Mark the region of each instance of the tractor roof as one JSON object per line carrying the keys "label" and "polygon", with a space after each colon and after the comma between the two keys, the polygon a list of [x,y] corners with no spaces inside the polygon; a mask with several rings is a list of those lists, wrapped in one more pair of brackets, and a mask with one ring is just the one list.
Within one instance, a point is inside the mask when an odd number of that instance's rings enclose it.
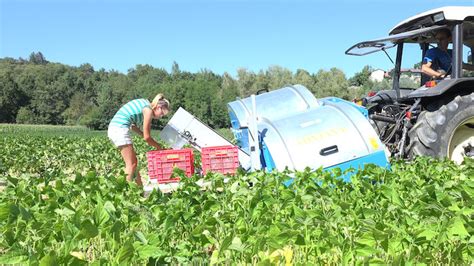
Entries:
{"label": "tractor roof", "polygon": [[474,6],[447,6],[427,11],[411,17],[401,22],[394,27],[389,33],[391,35],[423,27],[446,24],[446,21],[463,21],[470,16],[474,21]]}

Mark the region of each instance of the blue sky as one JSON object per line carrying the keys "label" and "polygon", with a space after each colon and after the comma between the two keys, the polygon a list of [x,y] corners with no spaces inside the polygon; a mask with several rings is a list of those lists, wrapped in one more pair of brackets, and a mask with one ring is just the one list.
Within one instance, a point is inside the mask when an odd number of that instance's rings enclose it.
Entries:
{"label": "blue sky", "polygon": [[357,42],[385,36],[392,27],[403,19],[427,10],[448,5],[474,6],[474,1],[404,0],[379,1],[371,0],[358,1],[328,0],[314,1],[296,0],[292,1],[246,0],[168,0],[164,1],[126,0],[107,1],[75,0],[0,0],[0,57],[27,58],[31,52],[41,51],[47,60],[77,66],[83,63],[91,63],[95,69],[117,70],[124,73],[138,64],[147,64],[170,71],[173,61],[177,62],[182,70],[196,72],[205,68],[219,74],[227,72],[235,76],[237,68],[246,68],[255,72],[276,64],[294,71],[300,68],[315,73],[320,69],[341,68],[349,78],[366,65],[386,69],[391,68],[391,62],[381,53],[360,57],[344,55],[345,50]]}

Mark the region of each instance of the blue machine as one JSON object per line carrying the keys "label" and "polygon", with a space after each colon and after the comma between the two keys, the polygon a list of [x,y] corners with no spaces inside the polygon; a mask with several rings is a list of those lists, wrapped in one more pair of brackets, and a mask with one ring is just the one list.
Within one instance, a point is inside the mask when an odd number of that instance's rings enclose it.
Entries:
{"label": "blue machine", "polygon": [[[320,168],[328,169],[337,168],[344,170],[350,168],[358,169],[367,164],[374,164],[386,168],[390,167],[385,145],[381,141],[369,122],[367,110],[350,102],[335,97],[316,99],[310,91],[301,85],[295,85],[227,103],[232,127],[239,148],[239,163],[246,170],[282,171],[286,169],[299,171],[303,171],[308,167],[313,170]],[[202,147],[227,145],[233,144],[223,137],[182,108],[179,108],[160,133],[161,139],[177,150],[187,142],[200,151]],[[341,177],[346,181],[350,181],[350,175]]]}
{"label": "blue machine", "polygon": [[[240,148],[247,153],[257,152],[260,160],[258,169],[275,170],[281,171],[287,169],[301,171],[308,167],[315,170],[321,167],[325,169],[340,168],[344,170],[350,168],[358,169],[367,164],[374,164],[386,168],[390,167],[385,146],[380,140],[367,118],[367,110],[350,102],[335,97],[316,99],[311,92],[301,85],[296,85],[254,96],[255,103],[253,108],[251,97],[228,103],[229,114],[234,134]],[[258,129],[258,136],[253,136],[249,129],[253,118]],[[258,149],[250,150],[252,140],[258,140]],[[344,176],[344,181],[349,181],[351,176]]]}

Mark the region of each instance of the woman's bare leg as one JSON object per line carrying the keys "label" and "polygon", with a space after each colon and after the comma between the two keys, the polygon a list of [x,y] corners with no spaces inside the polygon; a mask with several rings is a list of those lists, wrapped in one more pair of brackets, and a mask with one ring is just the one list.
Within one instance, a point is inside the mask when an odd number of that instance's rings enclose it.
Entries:
{"label": "woman's bare leg", "polygon": [[136,180],[135,182],[140,186],[142,186],[142,182],[141,177],[138,171],[137,170],[137,166],[138,164],[136,154],[135,152],[132,144],[130,144],[119,147],[121,154],[125,162],[126,169],[125,170],[127,177],[126,176],[127,181],[131,182],[134,175],[136,174]]}

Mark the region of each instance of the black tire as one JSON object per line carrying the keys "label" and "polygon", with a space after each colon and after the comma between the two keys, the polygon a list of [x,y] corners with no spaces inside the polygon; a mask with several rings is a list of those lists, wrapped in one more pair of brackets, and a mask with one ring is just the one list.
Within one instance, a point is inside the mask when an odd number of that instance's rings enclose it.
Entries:
{"label": "black tire", "polygon": [[408,146],[408,157],[412,158],[416,156],[430,156],[440,158],[447,157],[451,159],[454,149],[451,141],[454,133],[462,130],[464,137],[466,131],[469,138],[474,136],[474,93],[463,96],[457,96],[450,102],[442,106],[438,109],[434,111],[423,111],[418,118],[417,122],[408,134],[410,142]]}

